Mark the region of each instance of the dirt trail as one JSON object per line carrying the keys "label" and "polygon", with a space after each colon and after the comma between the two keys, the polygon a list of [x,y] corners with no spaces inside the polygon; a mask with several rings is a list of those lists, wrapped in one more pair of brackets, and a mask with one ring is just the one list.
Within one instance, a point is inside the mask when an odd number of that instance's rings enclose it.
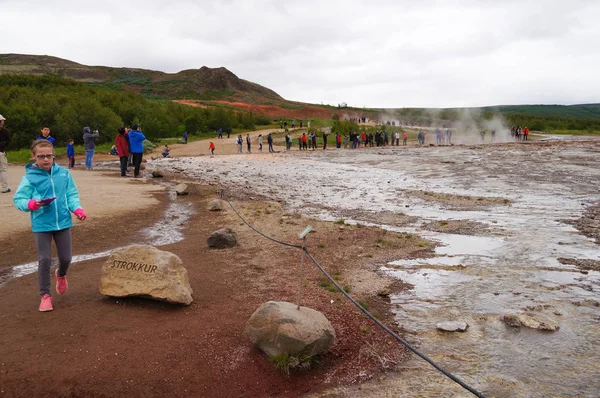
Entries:
{"label": "dirt trail", "polygon": [[[378,355],[400,363],[408,356],[404,350],[374,327],[339,294],[321,287],[321,278],[314,267],[307,267],[302,303],[323,312],[334,325],[338,342],[310,371],[293,373],[289,377],[282,374],[243,335],[244,324],[258,306],[268,300],[295,301],[299,252],[261,239],[231,212],[209,213],[206,209],[208,201],[215,197],[213,188],[192,187],[192,195],[174,199],[193,206],[196,212],[185,228],[186,239],[160,248],[177,254],[186,266],[194,293],[194,303],[186,308],[142,299],[112,299],[101,296],[97,289],[104,258],[73,264],[69,274],[69,290],[65,296],[54,295],[54,312],[38,313],[37,277],[34,273],[15,280],[0,289],[0,334],[4,337],[0,349],[0,384],[3,394],[10,397],[51,396],[74,397],[153,397],[176,396],[230,397],[297,396],[374,377],[381,371]],[[377,248],[376,243],[385,233],[377,228],[340,227],[335,224],[310,220],[314,229],[308,249],[352,291],[367,273],[374,286],[386,287],[391,281],[376,277],[376,264],[405,253],[424,250],[412,241],[399,239],[387,248]],[[285,214],[280,204],[241,197],[233,202],[244,216],[257,227],[285,241],[294,241],[294,235],[308,222],[299,216]],[[77,253],[104,250],[104,241],[114,241],[115,231],[127,231],[126,237],[143,241],[142,225],[133,225],[127,220],[111,220],[95,230],[85,247],[75,243]],[[203,243],[211,232],[224,226],[232,227],[237,233],[241,246],[226,250],[211,250]],[[356,288],[356,295],[388,322],[390,315],[386,298],[377,296],[375,290]],[[368,256],[360,257],[344,249],[347,241],[360,245]],[[158,196],[164,207],[169,199],[163,194]],[[75,232],[74,242],[87,237]],[[26,255],[15,247],[13,256]],[[131,243],[131,239],[122,239],[123,244]]]}
{"label": "dirt trail", "polygon": [[[153,194],[162,191],[163,187],[132,180],[127,178],[123,179],[117,178],[118,174],[99,171],[88,171],[81,169],[73,169],[71,173],[79,191],[81,204],[88,215],[87,223],[94,222],[95,219],[111,216],[119,216],[143,209],[158,204]],[[13,202],[13,196],[25,171],[24,166],[10,166],[8,170],[8,179],[12,192],[0,195],[0,218],[2,222],[2,228],[0,228],[0,239],[4,239],[16,233],[31,231],[30,215],[15,209]],[[0,268],[3,265],[0,259]]]}

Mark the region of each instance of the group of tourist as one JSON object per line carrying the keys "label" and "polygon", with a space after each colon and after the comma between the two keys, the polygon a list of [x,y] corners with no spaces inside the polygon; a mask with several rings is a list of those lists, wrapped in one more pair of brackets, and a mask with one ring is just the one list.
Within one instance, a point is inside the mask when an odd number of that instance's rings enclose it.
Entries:
{"label": "group of tourist", "polygon": [[523,129],[519,126],[512,126],[510,130],[511,139],[512,138],[518,141],[522,140],[527,142],[529,134],[529,130],[527,126]]}
{"label": "group of tourist", "polygon": [[[127,167],[134,166],[134,177],[139,177],[139,173],[142,161],[144,149],[143,142],[146,138],[137,123],[128,128],[122,127],[118,129],[115,139],[115,143],[111,149],[111,154],[119,155],[120,161],[121,177],[126,177]],[[82,140],[84,144],[85,156],[85,169],[89,170],[93,170],[93,159],[95,154],[96,140],[101,133],[97,130],[92,130],[88,125],[83,128]],[[41,127],[41,133],[35,140],[43,140],[49,142],[53,148],[57,145],[55,138],[51,136],[51,129],[47,126]],[[70,169],[75,168],[75,156],[74,141],[71,137],[68,141],[67,147],[68,167]],[[0,150],[7,147],[9,140],[8,134],[4,129],[0,127]],[[2,175],[2,162],[5,157],[5,151],[0,151],[0,183],[4,187]],[[166,149],[167,155],[169,150],[167,146],[163,150],[163,156]],[[10,193],[10,189],[7,187],[2,189]],[[2,127],[4,122],[4,117],[0,122]]]}
{"label": "group of tourist", "polygon": [[[223,128],[219,128],[217,131],[217,138],[219,139],[223,139]],[[226,135],[227,133],[227,138],[231,138],[230,137],[232,131],[230,127],[227,127],[225,130]]]}
{"label": "group of tourist", "polygon": [[[451,139],[452,137],[452,131],[448,129],[447,128],[445,132],[439,129],[436,129],[435,133],[436,137],[436,141],[437,145],[452,145]],[[422,146],[424,144],[424,135],[422,140],[423,142],[419,142]]]}
{"label": "group of tourist", "polygon": [[[281,119],[279,123],[280,129],[287,129],[288,125],[288,124],[287,120],[285,120]],[[292,119],[290,125],[292,129],[296,128],[296,121]],[[303,128],[303,120],[300,120],[299,123],[299,128]],[[311,126],[311,122],[309,119],[307,122],[307,128],[311,129],[310,128]]]}

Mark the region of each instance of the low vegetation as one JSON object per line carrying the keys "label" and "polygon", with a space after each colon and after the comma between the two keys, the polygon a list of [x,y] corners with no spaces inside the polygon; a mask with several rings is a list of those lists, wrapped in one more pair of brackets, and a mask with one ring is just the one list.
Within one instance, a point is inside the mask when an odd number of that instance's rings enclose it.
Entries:
{"label": "low vegetation", "polygon": [[221,128],[226,128],[251,130],[257,125],[270,124],[269,118],[244,111],[220,107],[198,108],[177,104],[170,101],[156,101],[148,100],[136,93],[115,91],[92,87],[76,81],[51,75],[36,76],[26,75],[0,75],[0,109],[3,116],[7,118],[6,127],[12,135],[10,150],[28,147],[34,139],[38,137],[43,126],[49,126],[58,147],[64,147],[70,138],[74,139],[76,144],[82,144],[82,128],[86,126],[101,131],[96,143],[113,143],[118,127],[139,124],[147,138],[154,141],[161,138],[180,137],[185,130],[190,134],[207,134]]}
{"label": "low vegetation", "polygon": [[295,355],[285,353],[279,355],[271,356],[269,359],[275,366],[278,369],[284,374],[289,375],[291,371],[296,370],[305,370],[309,369],[314,363],[318,362],[318,356],[314,355],[305,354]]}

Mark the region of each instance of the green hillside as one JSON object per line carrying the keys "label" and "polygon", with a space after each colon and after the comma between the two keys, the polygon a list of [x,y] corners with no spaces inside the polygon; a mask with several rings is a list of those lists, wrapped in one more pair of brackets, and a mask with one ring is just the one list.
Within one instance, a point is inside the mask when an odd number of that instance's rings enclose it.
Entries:
{"label": "green hillside", "polygon": [[134,68],[118,68],[102,66],[88,66],[60,58],[43,55],[0,54],[0,75],[13,74],[45,75],[49,74],[72,79],[102,88],[120,91],[136,92],[148,98],[216,100],[239,101],[252,103],[275,102],[286,102],[278,94],[267,88],[240,78],[225,68],[209,68],[205,66],[198,69],[184,70],[173,74],[157,71]]}

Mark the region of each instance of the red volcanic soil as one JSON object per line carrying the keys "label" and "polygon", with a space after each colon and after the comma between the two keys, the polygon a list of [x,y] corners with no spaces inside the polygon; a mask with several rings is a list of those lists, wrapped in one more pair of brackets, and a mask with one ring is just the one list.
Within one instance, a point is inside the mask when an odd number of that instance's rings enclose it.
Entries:
{"label": "red volcanic soil", "polygon": [[215,102],[260,114],[266,115],[272,117],[307,119],[312,117],[317,118],[331,118],[334,113],[336,113],[336,110],[312,105],[298,105],[295,109],[290,109],[279,106],[265,105],[258,105],[239,102],[215,101]]}
{"label": "red volcanic soil", "polygon": [[[306,104],[290,105],[294,108],[285,108],[281,106],[252,104],[241,102],[217,101],[210,101],[212,102],[225,105],[263,115],[275,118],[298,119],[321,118],[330,119],[335,112],[343,118],[348,117],[357,117],[361,116],[372,117],[368,114],[363,114],[354,110],[344,109],[344,110],[329,108]],[[173,100],[173,102],[191,106],[206,108],[206,105],[194,100]]]}

